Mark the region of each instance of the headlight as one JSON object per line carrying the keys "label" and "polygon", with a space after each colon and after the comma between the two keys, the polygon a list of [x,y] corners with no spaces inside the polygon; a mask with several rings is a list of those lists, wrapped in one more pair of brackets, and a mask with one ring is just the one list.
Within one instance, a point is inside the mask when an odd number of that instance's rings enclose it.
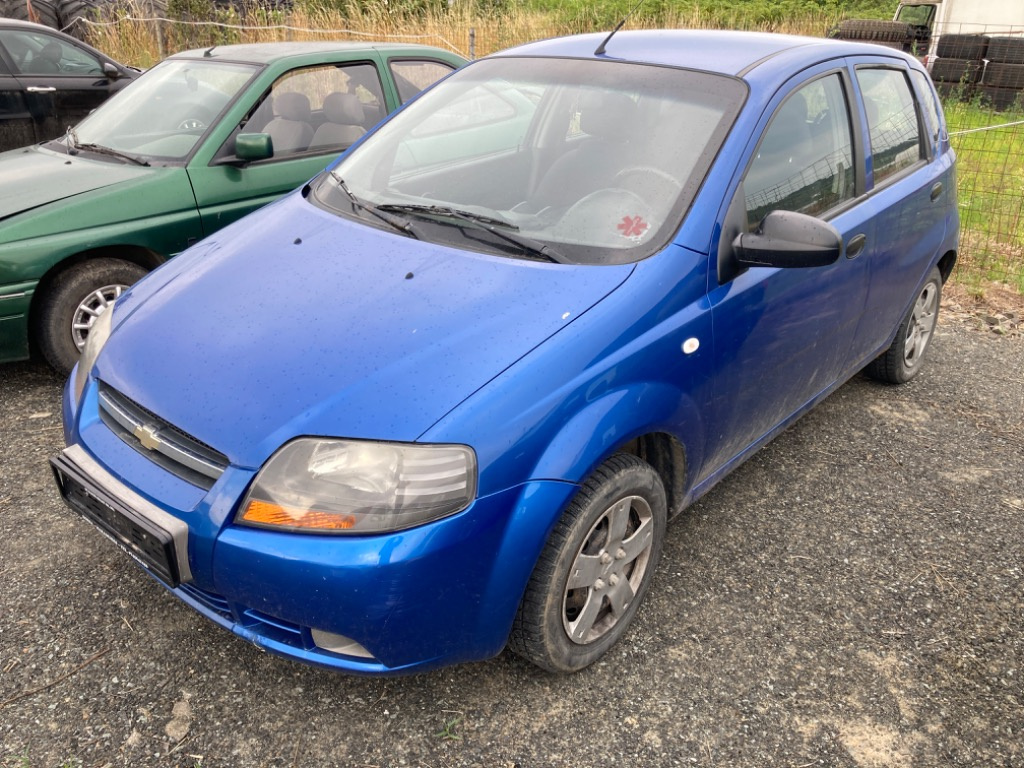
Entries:
{"label": "headlight", "polygon": [[75,403],[80,400],[91,370],[110,335],[112,324],[113,308],[108,308],[95,319],[86,339],[75,373],[74,385]]}
{"label": "headlight", "polygon": [[298,531],[344,534],[365,534],[399,530],[429,522],[459,512],[470,504],[476,493],[476,456],[470,447],[455,445],[421,445],[348,440],[300,438],[279,449],[258,473],[237,514],[236,522],[244,525]]}

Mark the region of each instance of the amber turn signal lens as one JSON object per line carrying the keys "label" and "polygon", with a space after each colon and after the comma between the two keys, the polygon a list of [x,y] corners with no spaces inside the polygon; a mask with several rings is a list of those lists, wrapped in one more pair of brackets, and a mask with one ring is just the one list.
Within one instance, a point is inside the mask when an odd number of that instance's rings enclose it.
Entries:
{"label": "amber turn signal lens", "polygon": [[309,510],[289,508],[253,498],[249,503],[241,519],[251,524],[256,525],[292,528],[332,530],[349,530],[355,525],[356,520],[353,515],[339,515]]}

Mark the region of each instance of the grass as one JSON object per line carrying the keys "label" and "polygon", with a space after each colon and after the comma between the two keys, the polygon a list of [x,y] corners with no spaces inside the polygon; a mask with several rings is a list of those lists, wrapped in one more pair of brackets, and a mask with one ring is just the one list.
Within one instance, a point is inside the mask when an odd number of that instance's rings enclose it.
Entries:
{"label": "grass", "polygon": [[[340,0],[298,0],[288,13],[251,8],[245,13],[204,0],[169,0],[167,16],[191,23],[153,23],[137,10],[114,24],[93,27],[90,42],[114,58],[146,68],[177,50],[240,42],[331,39],[415,41],[447,48],[465,55],[481,56],[529,40],[610,29],[635,4],[634,0],[453,0]],[[995,281],[1024,294],[1024,125],[998,130],[954,135],[952,141],[958,155],[962,242],[956,279],[979,293]],[[842,17],[889,17],[894,3],[883,0],[647,0],[628,21],[628,28],[733,28],[821,36]],[[1024,119],[1022,110],[995,113],[976,103],[964,103],[949,98],[945,106],[951,133]]]}
{"label": "grass", "polygon": [[952,144],[958,155],[958,188],[962,233],[957,278],[974,292],[983,292],[986,282],[1005,283],[1019,293],[1024,293],[1024,125],[1011,125],[1024,120],[1024,111],[1018,109],[997,113],[976,102],[948,101],[945,108]]}

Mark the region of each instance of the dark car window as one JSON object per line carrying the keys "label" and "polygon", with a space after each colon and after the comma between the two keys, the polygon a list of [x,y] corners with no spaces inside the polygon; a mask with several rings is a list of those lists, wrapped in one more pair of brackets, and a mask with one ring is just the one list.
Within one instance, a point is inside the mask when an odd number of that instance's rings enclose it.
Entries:
{"label": "dark car window", "polygon": [[791,94],[778,109],[767,128],[745,177],[744,188],[748,226],[752,231],[769,212],[780,209],[819,215],[854,196],[853,154],[849,112],[840,75],[834,74],[815,80]]}
{"label": "dark car window", "polygon": [[903,71],[881,68],[857,69],[857,76],[862,92],[868,125],[875,185],[917,163],[922,157],[924,144],[921,139],[921,130],[910,85]]}
{"label": "dark car window", "polygon": [[434,60],[390,60],[389,65],[402,103],[404,103],[429,86],[454,70],[453,66]]}
{"label": "dark car window", "polygon": [[52,74],[90,76],[103,76],[102,64],[94,57],[73,45],[48,34],[33,31],[11,30],[0,30],[0,39],[12,58],[19,74],[30,75],[45,75]]}
{"label": "dark car window", "polygon": [[289,72],[275,81],[268,93],[253,111],[242,129],[242,133],[268,133],[272,138],[275,158],[284,158],[309,151],[342,150],[354,143],[387,112],[376,66],[368,62],[341,66],[331,65],[304,68]]}

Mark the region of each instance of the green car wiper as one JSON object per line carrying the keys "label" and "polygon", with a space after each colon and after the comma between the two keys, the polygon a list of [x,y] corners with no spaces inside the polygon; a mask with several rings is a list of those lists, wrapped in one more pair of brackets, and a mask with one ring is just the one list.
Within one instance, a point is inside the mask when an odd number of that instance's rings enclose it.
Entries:
{"label": "green car wiper", "polygon": [[135,164],[146,167],[150,166],[149,162],[133,155],[105,146],[93,143],[79,143],[76,141],[69,148],[73,155],[82,150],[123,159]]}
{"label": "green car wiper", "polygon": [[434,217],[446,217],[471,223],[497,237],[517,246],[527,253],[555,263],[568,264],[572,262],[559,252],[548,245],[532,238],[519,234],[511,234],[519,230],[518,226],[502,218],[454,208],[449,206],[418,204],[385,204],[378,207],[384,211],[404,212]]}

